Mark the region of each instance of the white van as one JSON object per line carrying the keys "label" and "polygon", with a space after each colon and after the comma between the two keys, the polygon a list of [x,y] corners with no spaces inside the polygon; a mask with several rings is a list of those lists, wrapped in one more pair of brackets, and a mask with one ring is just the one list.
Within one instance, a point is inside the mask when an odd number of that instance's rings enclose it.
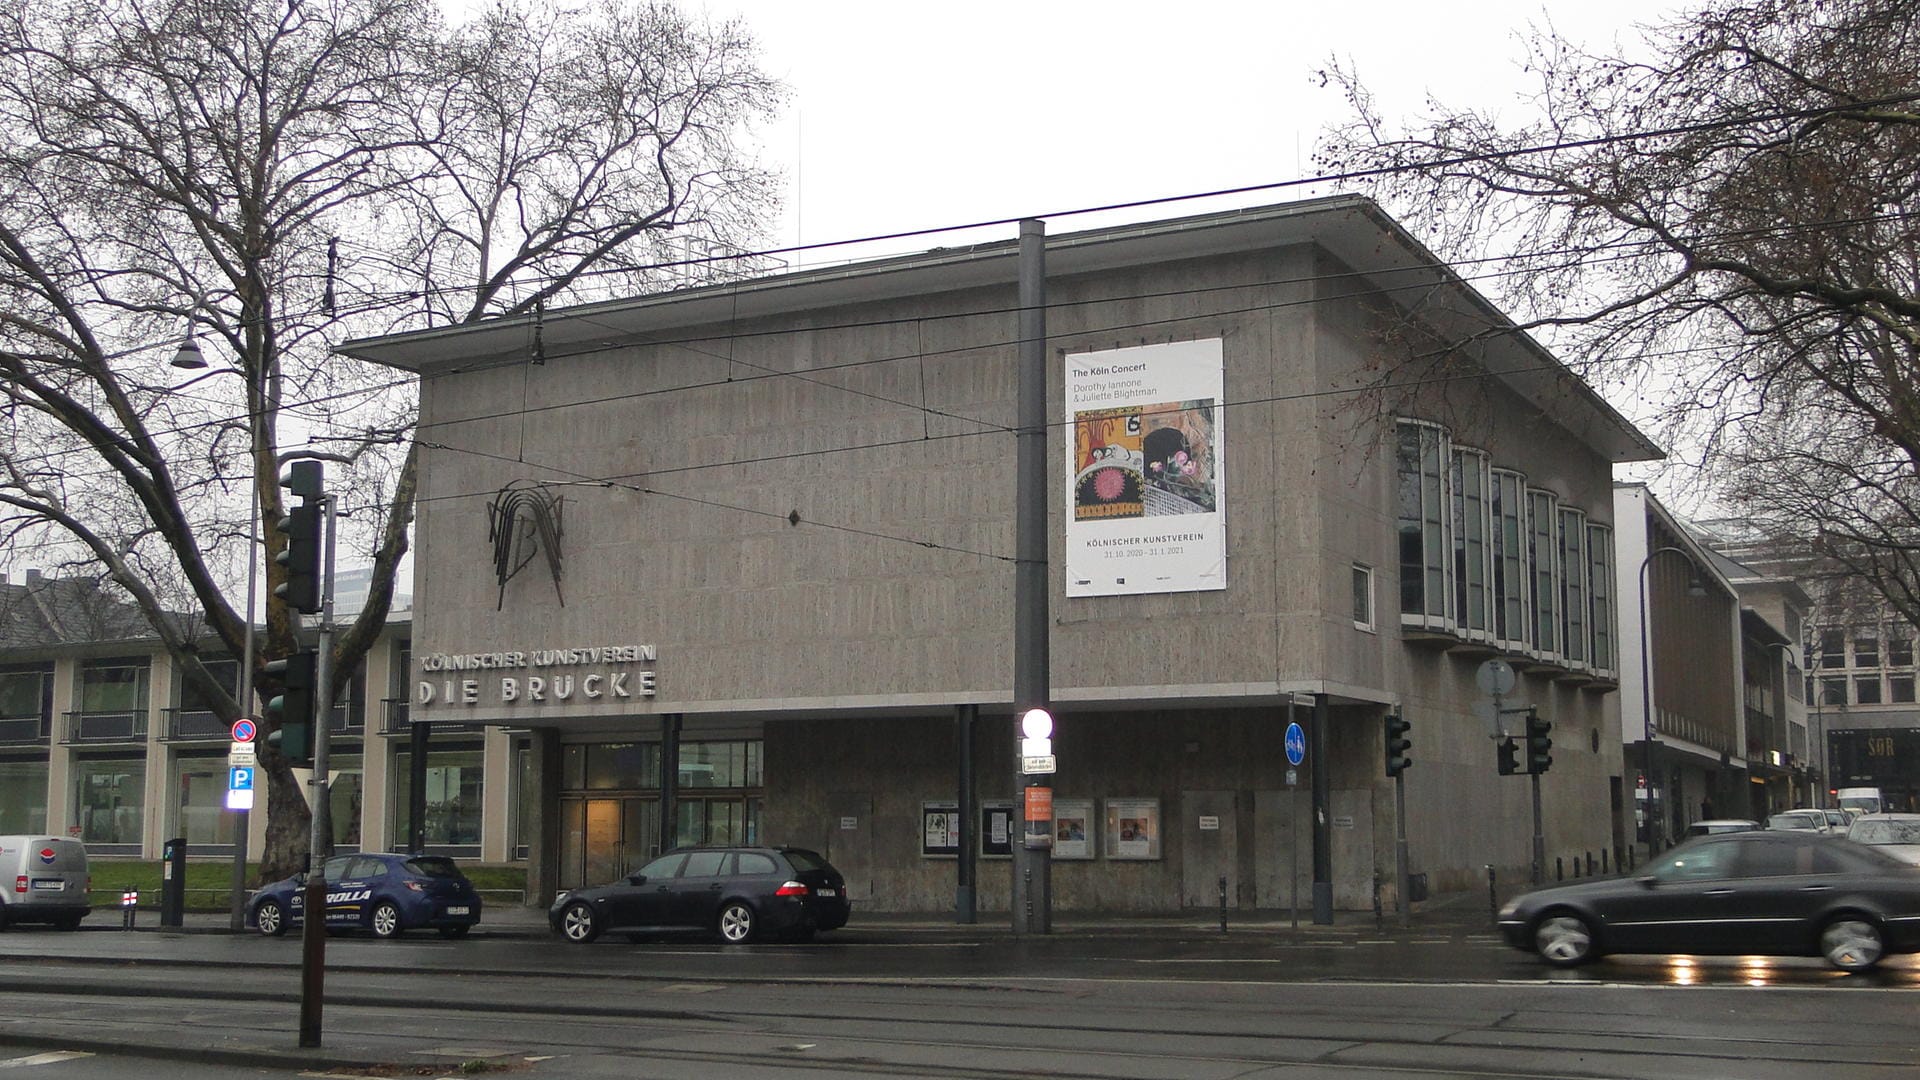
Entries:
{"label": "white van", "polygon": [[33,835],[0,835],[0,929],[16,923],[51,923],[62,929],[77,930],[89,911],[91,885],[86,848],[79,840]]}
{"label": "white van", "polygon": [[1839,788],[1836,793],[1836,800],[1839,808],[1854,816],[1865,814],[1876,814],[1885,811],[1881,790],[1876,787]]}

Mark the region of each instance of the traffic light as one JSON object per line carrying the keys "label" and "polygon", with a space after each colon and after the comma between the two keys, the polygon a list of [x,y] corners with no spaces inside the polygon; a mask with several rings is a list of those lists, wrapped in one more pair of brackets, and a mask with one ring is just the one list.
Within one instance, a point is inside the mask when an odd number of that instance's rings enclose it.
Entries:
{"label": "traffic light", "polygon": [[1520,772],[1518,757],[1518,745],[1515,739],[1508,737],[1500,741],[1497,748],[1498,758],[1498,771],[1500,775],[1510,775]]}
{"label": "traffic light", "polygon": [[266,737],[266,742],[296,764],[304,764],[311,760],[314,713],[317,653],[313,650],[304,650],[282,659],[265,664],[267,674],[281,679],[282,692],[267,702],[266,715],[278,726]]}
{"label": "traffic light", "polygon": [[1552,763],[1551,751],[1552,741],[1549,736],[1552,726],[1551,722],[1533,713],[1529,713],[1525,723],[1527,754],[1527,773],[1542,774],[1549,770]]}
{"label": "traffic light", "polygon": [[275,594],[297,611],[310,614],[321,610],[320,574],[321,570],[322,516],[318,500],[324,498],[321,462],[303,459],[295,462],[279,484],[304,501],[277,522],[277,526],[286,537],[287,547],[276,556],[276,561],[286,569],[286,580],[274,589]]}
{"label": "traffic light", "polygon": [[1411,724],[1397,714],[1391,714],[1385,717],[1385,769],[1388,777],[1397,777],[1412,764],[1406,752],[1411,748],[1411,741],[1406,737]]}

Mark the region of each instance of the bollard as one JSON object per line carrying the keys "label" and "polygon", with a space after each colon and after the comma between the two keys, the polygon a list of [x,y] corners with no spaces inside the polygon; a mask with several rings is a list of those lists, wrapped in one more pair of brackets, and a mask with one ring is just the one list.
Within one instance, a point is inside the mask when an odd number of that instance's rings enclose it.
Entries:
{"label": "bollard", "polygon": [[1494,867],[1490,864],[1485,864],[1486,873],[1490,916],[1490,921],[1496,925],[1498,924],[1498,907],[1496,883]]}
{"label": "bollard", "polygon": [[123,889],[121,903],[123,914],[123,930],[132,930],[135,926],[135,919],[139,896],[138,890],[129,887]]}
{"label": "bollard", "polygon": [[1586,876],[1594,876],[1595,872],[1595,865],[1592,852],[1590,851],[1586,853]]}
{"label": "bollard", "polygon": [[1601,856],[1601,870],[1602,874],[1610,874],[1611,872],[1608,865],[1610,853],[1608,849],[1602,849]]}
{"label": "bollard", "polygon": [[1381,882],[1379,872],[1376,868],[1373,875],[1372,884],[1372,901],[1376,930],[1380,930],[1383,926],[1383,913],[1381,891]]}
{"label": "bollard", "polygon": [[1562,856],[1555,856],[1555,878],[1556,882],[1564,880],[1564,860]]}
{"label": "bollard", "polygon": [[1227,893],[1228,885],[1226,876],[1221,876],[1218,883],[1219,895],[1219,928],[1222,933],[1227,933],[1227,907],[1228,897]]}

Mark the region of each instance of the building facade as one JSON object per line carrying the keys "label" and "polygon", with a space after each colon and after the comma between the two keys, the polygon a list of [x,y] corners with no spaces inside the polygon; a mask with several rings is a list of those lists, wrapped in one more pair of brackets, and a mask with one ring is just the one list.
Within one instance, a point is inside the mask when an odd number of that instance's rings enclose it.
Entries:
{"label": "building facade", "polygon": [[[1486,865],[1524,879],[1533,853],[1527,778],[1498,775],[1494,737],[1530,707],[1554,724],[1553,769],[1542,777],[1548,859],[1563,875],[1611,865],[1625,848],[1611,466],[1659,452],[1369,202],[1345,198],[1052,237],[1046,246],[1051,490],[1048,534],[1053,774],[1053,897],[1061,909],[1155,911],[1217,905],[1275,908],[1321,884],[1340,909],[1393,901],[1396,793],[1382,766],[1386,715],[1411,722],[1414,765],[1403,778],[1409,859],[1431,891],[1484,888]],[[959,854],[980,860],[979,906],[1005,910],[1010,878],[995,869],[1016,835],[1012,670],[1017,249],[1009,244],[949,250],[343,345],[344,354],[417,372],[421,380],[417,603],[407,674],[413,719],[506,731],[524,787],[533,902],[557,888],[606,879],[667,843],[755,841],[810,845],[841,867],[856,901],[876,909],[935,911],[955,905]],[[1518,672],[1496,713],[1477,676],[1495,658]],[[1303,766],[1290,772],[1282,737],[1291,719],[1311,733]]]}

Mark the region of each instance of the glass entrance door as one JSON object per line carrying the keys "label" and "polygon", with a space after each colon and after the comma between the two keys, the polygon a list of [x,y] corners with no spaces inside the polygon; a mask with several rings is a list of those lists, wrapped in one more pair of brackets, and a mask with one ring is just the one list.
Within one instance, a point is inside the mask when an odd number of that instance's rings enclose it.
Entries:
{"label": "glass entrance door", "polygon": [[657,852],[658,806],[656,799],[641,797],[612,797],[604,798],[563,798],[562,817],[566,829],[560,871],[562,889],[610,883],[626,875]]}

